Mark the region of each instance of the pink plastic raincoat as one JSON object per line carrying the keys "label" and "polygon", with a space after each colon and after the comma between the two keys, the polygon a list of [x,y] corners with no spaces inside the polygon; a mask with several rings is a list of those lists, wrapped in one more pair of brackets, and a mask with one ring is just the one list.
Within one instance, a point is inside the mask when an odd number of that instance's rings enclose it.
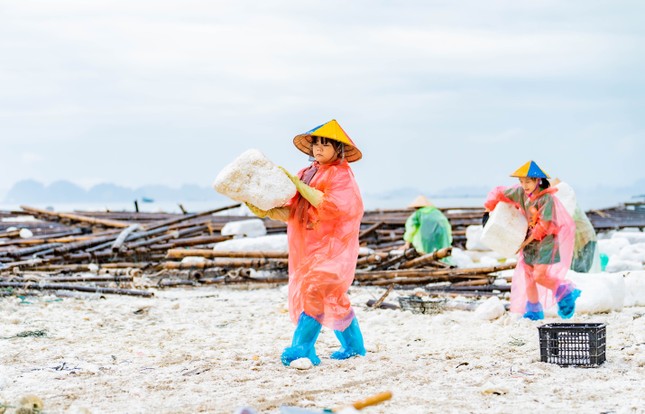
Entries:
{"label": "pink plastic raincoat", "polygon": [[563,284],[572,259],[575,231],[575,224],[558,198],[553,195],[558,189],[553,187],[543,190],[537,189],[537,193],[528,196],[521,186],[517,185],[512,187],[496,187],[489,194],[484,207],[492,211],[498,202],[508,202],[521,210],[529,224],[529,232],[527,236],[533,234],[534,240],[520,251],[517,265],[513,274],[511,292],[511,311],[517,313],[524,313],[527,300],[527,285],[533,281],[534,265],[547,265],[546,275],[554,287],[550,289],[537,283],[538,299],[545,310],[556,303],[555,290],[559,285]]}
{"label": "pink plastic raincoat", "polygon": [[289,314],[295,325],[303,311],[326,327],[336,330],[345,330],[354,317],[347,292],[353,281],[359,247],[358,235],[364,210],[361,196],[352,171],[346,160],[340,160],[334,163],[322,165],[316,162],[298,173],[298,177],[307,182],[303,177],[313,168],[319,169],[308,184],[323,192],[323,202],[316,208],[308,203],[302,218],[298,213],[299,193],[289,202],[290,212],[288,223],[289,259]]}

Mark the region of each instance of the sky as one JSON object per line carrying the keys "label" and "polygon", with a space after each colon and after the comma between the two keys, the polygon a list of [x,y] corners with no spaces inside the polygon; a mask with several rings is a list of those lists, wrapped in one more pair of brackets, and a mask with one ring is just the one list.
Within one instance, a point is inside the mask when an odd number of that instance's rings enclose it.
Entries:
{"label": "sky", "polygon": [[508,175],[531,158],[545,170],[576,187],[627,186],[644,179],[645,129],[645,5],[641,0],[501,1],[280,0],[276,1],[160,0],[0,0],[0,198],[18,180],[33,179],[46,183],[66,179],[87,188],[106,181],[134,188],[150,184],[187,184],[210,185],[221,168],[250,147],[261,150],[270,160],[295,172],[309,162],[292,144],[293,136],[335,118],[365,155],[353,168],[362,191],[372,193],[412,186],[430,194],[449,187],[509,185],[515,182]]}

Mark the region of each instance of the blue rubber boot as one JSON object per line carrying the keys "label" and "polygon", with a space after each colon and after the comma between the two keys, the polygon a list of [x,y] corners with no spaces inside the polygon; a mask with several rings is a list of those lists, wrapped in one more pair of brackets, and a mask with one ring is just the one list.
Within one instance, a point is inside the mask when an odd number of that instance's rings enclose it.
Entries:
{"label": "blue rubber boot", "polygon": [[281,358],[282,363],[286,366],[290,365],[292,361],[302,358],[308,358],[316,366],[320,364],[320,359],[316,354],[314,346],[322,327],[318,321],[303,312],[300,316],[298,322],[293,338],[291,347],[284,348]]}
{"label": "blue rubber boot", "polygon": [[341,346],[339,350],[331,354],[331,359],[343,360],[357,355],[364,356],[366,352],[361,331],[356,316],[354,318],[348,327],[343,331],[334,330],[334,332],[341,344]]}
{"label": "blue rubber boot", "polygon": [[575,310],[575,303],[577,299],[580,295],[581,291],[572,287],[572,285],[560,285],[556,292],[556,298],[558,298],[558,315],[563,319],[567,319],[571,318],[574,314]]}
{"label": "blue rubber boot", "polygon": [[527,301],[526,306],[526,311],[523,317],[532,320],[540,320],[544,319],[544,315],[543,308],[540,302],[534,303]]}

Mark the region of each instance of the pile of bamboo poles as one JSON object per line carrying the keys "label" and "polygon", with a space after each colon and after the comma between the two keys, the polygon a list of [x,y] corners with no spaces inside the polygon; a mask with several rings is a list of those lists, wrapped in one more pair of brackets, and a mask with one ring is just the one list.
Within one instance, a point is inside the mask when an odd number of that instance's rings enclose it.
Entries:
{"label": "pile of bamboo poles", "polygon": [[[211,210],[189,214],[126,212],[57,212],[26,206],[17,211],[0,211],[0,290],[48,290],[122,294],[148,296],[152,294],[149,288],[207,284],[248,282],[263,283],[285,283],[287,279],[288,253],[217,251],[212,249],[216,244],[231,237],[220,234],[225,223],[250,218],[230,213],[239,203]],[[356,283],[366,285],[407,285],[446,281],[480,284],[482,280],[490,280],[489,274],[500,269],[492,268],[464,271],[452,268],[441,260],[451,255],[451,248],[420,257],[414,249],[402,250],[405,222],[412,209],[367,211],[363,218],[359,237],[363,252],[357,260]],[[443,209],[453,227],[454,246],[465,244],[465,227],[479,223],[483,210],[473,208]],[[268,234],[287,232],[285,223],[264,218]],[[24,237],[25,228],[31,233],[30,237]]]}

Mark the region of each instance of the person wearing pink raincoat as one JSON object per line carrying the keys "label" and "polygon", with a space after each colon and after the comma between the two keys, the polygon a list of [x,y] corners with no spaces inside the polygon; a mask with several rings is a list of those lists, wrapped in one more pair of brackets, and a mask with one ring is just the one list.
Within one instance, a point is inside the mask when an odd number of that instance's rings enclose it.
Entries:
{"label": "person wearing pink raincoat", "polygon": [[313,347],[323,325],[334,331],[341,344],[340,349],[331,355],[331,359],[343,359],[365,354],[362,334],[347,292],[353,281],[359,247],[359,231],[364,210],[361,195],[349,163],[361,159],[362,153],[336,121],[332,120],[294,138],[294,143],[298,149],[316,160],[293,176],[284,170],[294,183],[298,192],[285,206],[272,209],[266,212],[250,206],[253,212],[260,217],[268,216],[286,221],[289,246],[289,314],[296,327],[291,346],[284,350],[281,360],[287,366],[296,359],[307,358],[316,366],[321,362]]}
{"label": "person wearing pink raincoat", "polygon": [[566,275],[571,263],[575,238],[575,224],[565,208],[554,194],[558,189],[550,186],[547,174],[533,161],[529,161],[510,176],[519,178],[521,184],[511,187],[497,187],[490,192],[485,203],[486,211],[492,211],[499,202],[510,203],[520,210],[528,221],[528,230],[526,238],[518,250],[518,262],[512,279],[510,312],[522,313],[525,318],[539,320],[544,319],[544,311],[557,303],[559,315],[564,319],[571,318],[575,311],[575,302],[582,292],[570,281],[566,280]]}

